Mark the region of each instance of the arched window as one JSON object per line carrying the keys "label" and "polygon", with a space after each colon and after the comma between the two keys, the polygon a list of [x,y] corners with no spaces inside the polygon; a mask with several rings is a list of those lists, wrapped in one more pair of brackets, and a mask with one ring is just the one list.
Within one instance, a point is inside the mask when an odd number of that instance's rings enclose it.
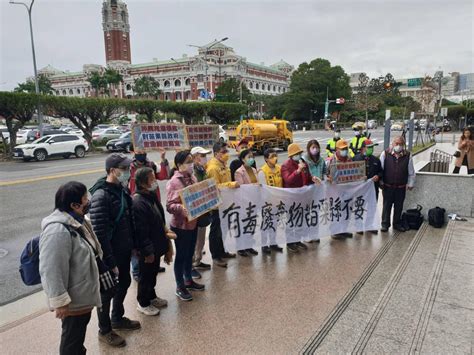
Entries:
{"label": "arched window", "polygon": [[273,85],[273,91],[276,92],[276,87],[277,86]]}
{"label": "arched window", "polygon": [[186,100],[190,100],[191,98],[191,91],[187,91],[186,90],[185,95]]}
{"label": "arched window", "polygon": [[66,90],[63,90],[62,93],[62,95],[67,95]]}
{"label": "arched window", "polygon": [[131,84],[127,84],[126,86],[126,90],[131,90],[132,88]]}
{"label": "arched window", "polygon": [[174,82],[174,86],[176,87],[180,87],[181,85],[181,81],[178,79],[177,78]]}
{"label": "arched window", "polygon": [[250,82],[249,84],[249,88],[252,89],[253,89],[253,82]]}
{"label": "arched window", "polygon": [[81,90],[79,87],[77,90],[77,94],[80,95],[81,94]]}
{"label": "arched window", "polygon": [[167,80],[164,82],[164,86],[166,87],[170,87],[170,82],[171,81]]}
{"label": "arched window", "polygon": [[165,100],[168,101],[171,99],[171,95],[168,91],[166,94],[165,92]]}
{"label": "arched window", "polygon": [[259,83],[256,83],[255,87],[257,91],[258,89],[259,91]]}
{"label": "arched window", "polygon": [[56,90],[56,95],[60,96],[58,95],[60,95],[60,91],[58,90]]}
{"label": "arched window", "polygon": [[73,90],[71,89],[69,89],[69,94],[72,95],[73,95]]}
{"label": "arched window", "polygon": [[265,90],[266,87],[265,84],[262,84],[262,90]]}
{"label": "arched window", "polygon": [[181,92],[176,92],[175,95],[175,99],[178,100],[182,100],[182,97]]}
{"label": "arched window", "polygon": [[190,85],[191,81],[188,77],[185,81],[185,85],[188,86]]}
{"label": "arched window", "polygon": [[281,87],[278,87],[278,91],[280,94],[281,90]]}

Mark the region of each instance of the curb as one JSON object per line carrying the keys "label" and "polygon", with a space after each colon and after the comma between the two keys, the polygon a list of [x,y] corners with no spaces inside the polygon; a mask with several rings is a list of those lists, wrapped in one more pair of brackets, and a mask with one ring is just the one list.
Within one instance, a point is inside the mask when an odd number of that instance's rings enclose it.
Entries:
{"label": "curb", "polygon": [[412,156],[414,156],[427,150],[435,146],[436,146],[437,143],[435,141],[434,144],[430,145],[427,146],[412,154]]}

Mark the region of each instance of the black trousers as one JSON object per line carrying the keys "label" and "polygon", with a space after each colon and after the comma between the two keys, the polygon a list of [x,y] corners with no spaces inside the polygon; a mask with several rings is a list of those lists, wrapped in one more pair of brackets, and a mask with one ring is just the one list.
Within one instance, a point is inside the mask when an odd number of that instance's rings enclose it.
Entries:
{"label": "black trousers", "polygon": [[142,307],[146,307],[150,305],[150,301],[157,298],[155,291],[157,276],[160,265],[160,256],[155,254],[155,259],[153,263],[145,263],[144,260],[145,260],[144,256],[139,255],[139,261],[140,279],[138,283],[137,292],[137,298],[138,302]]}
{"label": "black trousers", "polygon": [[82,315],[74,316],[69,316],[62,320],[62,331],[60,345],[60,355],[81,355],[86,354],[86,349],[83,344],[84,343],[87,327],[91,317],[91,312]]}
{"label": "black trousers", "polygon": [[211,212],[211,222],[209,236],[209,246],[212,258],[214,259],[223,258],[225,251],[222,238],[222,233],[220,221],[219,214],[218,210],[216,210]]}
{"label": "black trousers", "polygon": [[403,212],[403,204],[405,199],[406,193],[406,188],[398,188],[384,187],[383,192],[383,200],[382,223],[382,227],[389,228],[391,225],[390,221],[392,209],[392,205],[394,207],[393,220],[393,225],[396,226],[400,225],[402,210]]}
{"label": "black trousers", "polygon": [[[108,334],[112,329],[111,322],[118,322],[123,318],[124,312],[124,308],[123,303],[127,293],[127,291],[131,283],[130,268],[131,254],[124,256],[116,256],[118,271],[119,269],[119,281],[115,293],[106,292],[101,294],[102,308],[97,310],[98,316],[100,334]],[[111,302],[113,305],[112,313],[110,317]]]}

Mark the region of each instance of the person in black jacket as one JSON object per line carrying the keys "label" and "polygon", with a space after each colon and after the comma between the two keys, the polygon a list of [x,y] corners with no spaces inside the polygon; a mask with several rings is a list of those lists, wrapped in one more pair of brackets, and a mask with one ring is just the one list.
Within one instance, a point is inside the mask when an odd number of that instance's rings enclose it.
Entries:
{"label": "person in black jacket", "polygon": [[168,302],[158,297],[155,292],[156,279],[160,266],[160,260],[161,256],[165,255],[165,261],[168,265],[171,261],[169,239],[175,239],[177,236],[166,228],[164,210],[155,190],[159,187],[152,168],[145,167],[137,170],[135,176],[136,187],[137,191],[133,198],[133,212],[136,235],[137,247],[139,251],[139,268],[141,272],[141,276],[138,282],[137,298],[138,302],[137,310],[146,315],[159,315],[159,309],[167,306]]}
{"label": "person in black jacket", "polygon": [[[366,169],[366,175],[368,179],[372,179],[374,182],[376,196],[376,200],[378,201],[379,189],[379,182],[383,176],[383,171],[380,159],[373,155],[374,147],[379,144],[372,142],[369,138],[362,143],[361,151],[353,158],[353,161],[365,161]],[[377,233],[377,231],[369,231],[372,233]],[[363,234],[363,232],[358,232],[358,234]]]}
{"label": "person in black jacket", "polygon": [[[124,308],[123,303],[131,283],[130,268],[131,254],[134,247],[134,231],[132,215],[132,200],[127,190],[130,174],[129,170],[131,162],[124,154],[115,153],[108,156],[105,163],[107,176],[98,180],[90,190],[92,196],[91,201],[90,216],[93,227],[101,245],[103,252],[105,264],[115,273],[118,279],[118,284],[114,292],[101,293],[102,307],[98,310],[99,332],[99,340],[115,347],[122,347],[126,345],[125,339],[112,330],[135,330],[141,327],[140,323],[124,317]],[[110,316],[110,304],[113,299],[113,306],[112,315]]]}
{"label": "person in black jacket", "polygon": [[[231,162],[229,166],[231,174],[231,181],[235,181],[235,172],[241,167],[243,163],[242,162],[238,157]],[[247,138],[243,138],[238,144],[236,148],[236,151],[239,155],[241,151],[250,149],[249,148],[249,141]],[[256,169],[256,164],[255,161],[252,167]]]}

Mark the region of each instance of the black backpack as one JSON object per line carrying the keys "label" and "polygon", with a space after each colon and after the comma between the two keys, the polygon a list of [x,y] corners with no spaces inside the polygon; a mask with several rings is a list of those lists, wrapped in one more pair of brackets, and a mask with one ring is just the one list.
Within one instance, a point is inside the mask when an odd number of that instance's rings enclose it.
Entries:
{"label": "black backpack", "polygon": [[445,221],[445,214],[446,210],[444,208],[436,207],[431,209],[428,212],[428,221],[430,225],[436,228],[440,228],[444,225]]}
{"label": "black backpack", "polygon": [[404,227],[408,227],[410,229],[418,230],[421,226],[423,223],[424,219],[422,213],[421,215],[422,206],[418,205],[417,204],[417,208],[413,209],[409,209],[405,211],[402,215],[402,222],[404,226]]}

